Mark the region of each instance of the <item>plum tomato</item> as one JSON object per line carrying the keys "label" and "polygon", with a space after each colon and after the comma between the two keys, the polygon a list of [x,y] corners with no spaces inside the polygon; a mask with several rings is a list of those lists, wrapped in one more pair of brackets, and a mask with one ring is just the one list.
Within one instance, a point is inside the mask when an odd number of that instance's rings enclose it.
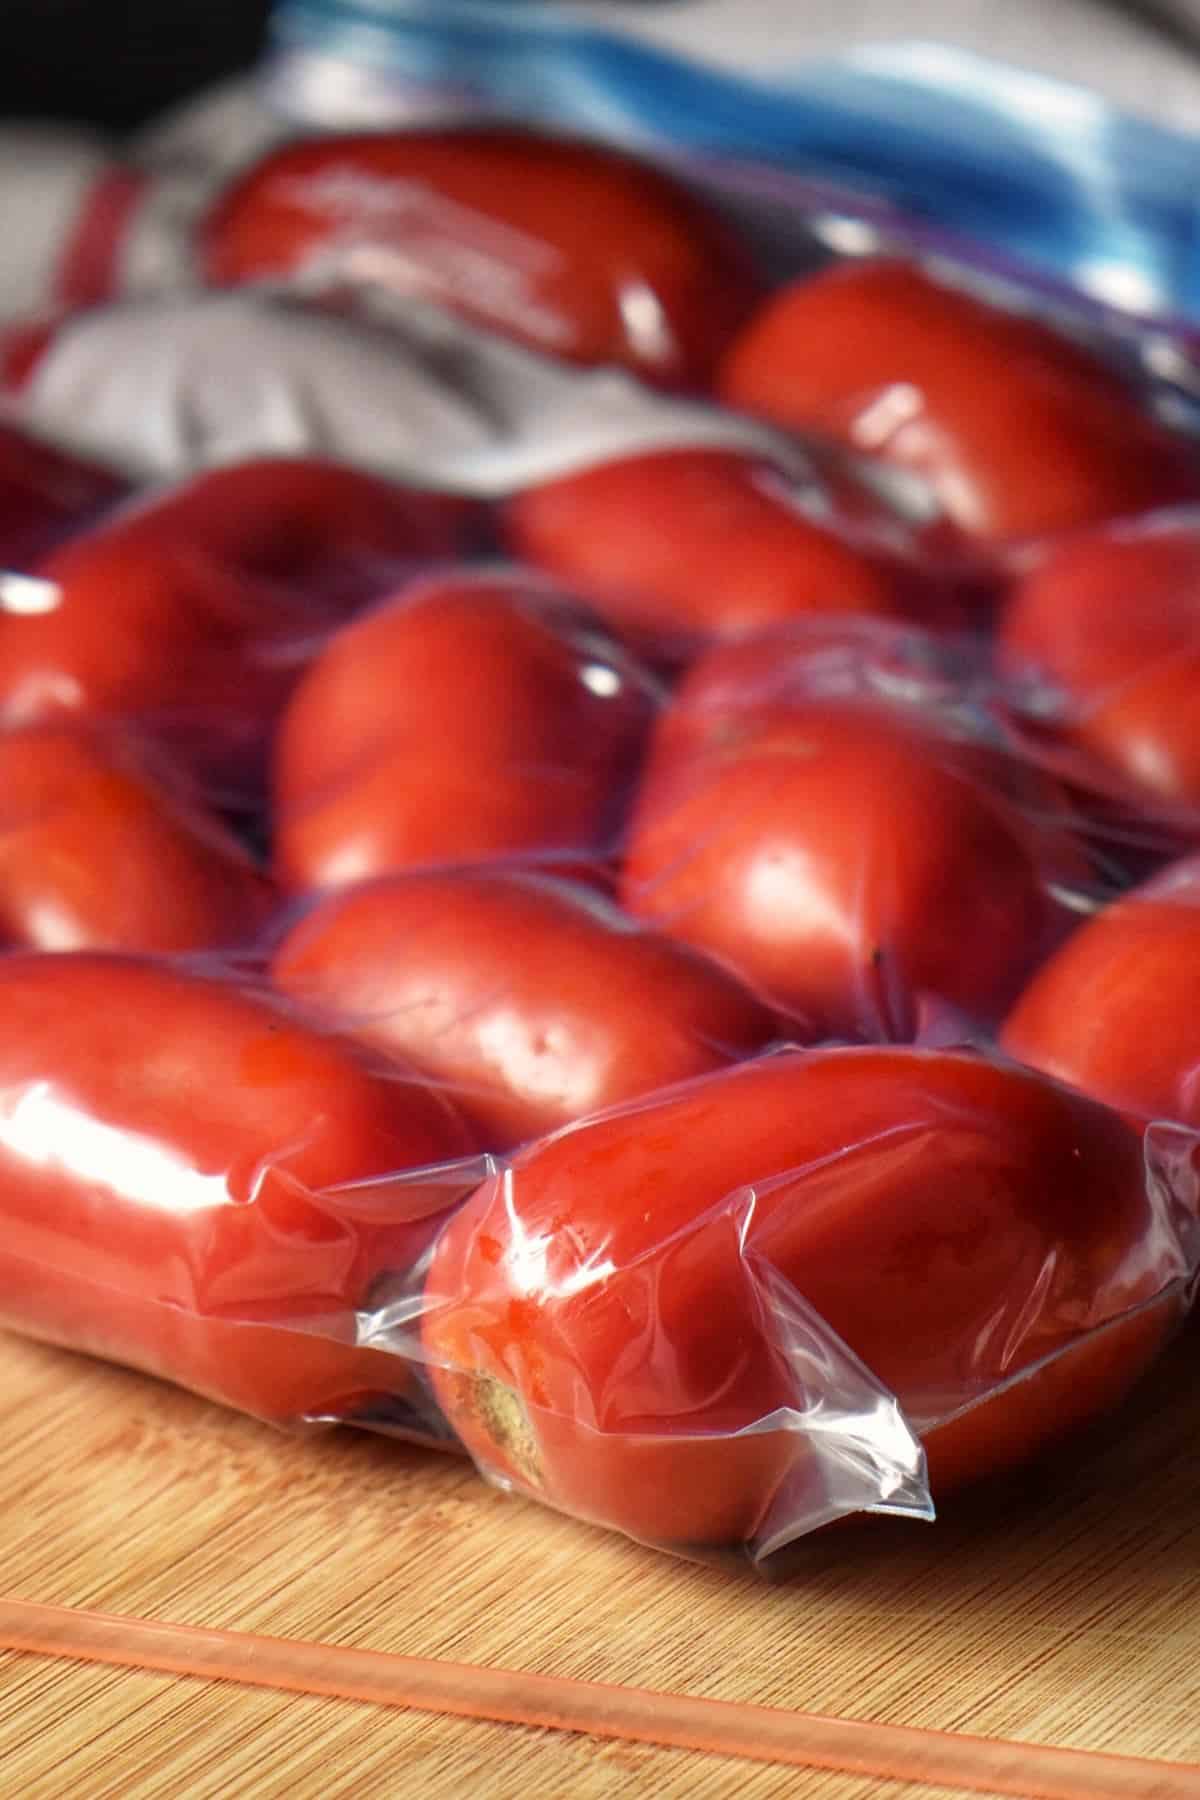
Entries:
{"label": "plum tomato", "polygon": [[258,1416],[279,1420],[352,1409],[365,1394],[405,1395],[412,1381],[405,1359],[356,1343],[355,1310],[370,1304],[377,1281],[409,1271],[425,1252],[446,1202],[444,1182],[411,1171],[470,1152],[471,1136],[450,1100],[392,1061],[294,1017],[282,1000],[151,959],[85,952],[56,956],[16,953],[0,961],[0,1318],[12,1328],[155,1374]]}
{"label": "plum tomato", "polygon": [[462,571],[418,582],[336,633],[298,686],[280,726],[274,764],[276,866],[283,884],[298,889],[333,887],[422,865],[460,863],[501,856],[582,859],[606,851],[619,827],[656,699],[654,682],[604,632],[529,576]]}
{"label": "plum tomato", "polygon": [[774,1019],[734,977],[683,945],[639,926],[589,889],[527,871],[474,869],[390,876],[337,893],[316,905],[285,937],[273,960],[272,979],[297,1000],[324,1006],[344,1029],[395,1053],[449,1089],[495,1151],[556,1129],[576,1118],[726,1064],[759,1049],[774,1036]]}
{"label": "plum tomato", "polygon": [[919,596],[915,574],[877,549],[858,545],[829,521],[807,516],[786,474],[761,457],[720,449],[671,449],[613,461],[533,487],[510,499],[506,512],[507,537],[515,553],[583,595],[620,630],[664,640],[737,636],[799,615],[867,613],[895,618],[942,611],[947,604],[930,579]]}
{"label": "plum tomato", "polygon": [[1063,928],[1059,894],[1064,884],[1089,878],[1089,864],[1045,782],[994,747],[940,729],[915,707],[816,694],[755,713],[752,709],[678,721],[669,707],[630,823],[619,893],[631,913],[726,962],[771,1004],[799,1018],[803,1035],[903,1039],[915,1034],[923,1007],[943,1002],[980,1022],[995,1019]]}
{"label": "plum tomato", "polygon": [[272,152],[224,191],[201,230],[201,266],[208,279],[220,285],[325,272],[336,285],[369,282],[430,300],[543,353],[578,363],[623,365],[652,380],[672,385],[701,386],[759,298],[760,286],[736,233],[709,206],[665,174],[610,148],[491,128],[471,131],[419,131],[294,142]]}
{"label": "plum tomato", "polygon": [[1103,362],[1041,322],[1005,311],[900,261],[869,261],[835,266],[788,287],[765,303],[726,357],[719,384],[724,400],[784,426],[825,435],[912,472],[929,485],[944,511],[969,538],[987,543],[1056,532],[1200,495],[1200,462],[1148,414],[1121,378]]}
{"label": "plum tomato", "polygon": [[[779,1053],[703,1078],[636,1106],[584,1121],[521,1151],[504,1175],[487,1181],[443,1227],[427,1277],[423,1339],[442,1409],[481,1467],[552,1504],[652,1543],[716,1547],[787,1534],[822,1513],[819,1447],[797,1415],[835,1416],[839,1399],[836,1354],[814,1392],[813,1357],[795,1365],[789,1306],[819,1320],[892,1393],[924,1441],[935,1499],[1025,1458],[1122,1398],[1178,1316],[1182,1248],[1161,1241],[1136,1135],[1104,1107],[1030,1072],[968,1052],[854,1048]],[[1068,1355],[1075,1379],[1064,1383],[1055,1354]]]}

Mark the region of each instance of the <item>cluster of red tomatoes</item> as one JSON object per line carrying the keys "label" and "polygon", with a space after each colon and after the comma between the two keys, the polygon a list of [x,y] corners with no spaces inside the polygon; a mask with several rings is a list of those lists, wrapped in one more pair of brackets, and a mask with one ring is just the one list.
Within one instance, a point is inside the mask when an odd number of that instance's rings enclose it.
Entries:
{"label": "cluster of red tomatoes", "polygon": [[[1105,366],[1042,326],[890,261],[833,268],[755,304],[734,282],[673,306],[670,258],[658,292],[665,326],[726,403],[811,436],[826,478],[803,489],[763,454],[686,447],[603,464],[482,507],[313,459],[248,462],[130,502],[87,473],[11,446],[15,484],[0,643],[0,1312],[15,1326],[156,1372],[269,1419],[440,1415],[485,1470],[579,1514],[670,1545],[770,1544],[839,1510],[923,1485],[922,1449],[936,1496],[1013,1464],[1119,1400],[1180,1318],[1198,1251],[1188,1151],[1154,1149],[1153,1120],[1200,1128],[1195,1022],[1200,977],[1200,739],[1200,460]],[[889,512],[872,468],[917,476],[937,507],[931,524]],[[587,357],[615,356],[593,279]],[[230,205],[220,255],[288,237],[241,237]]]}

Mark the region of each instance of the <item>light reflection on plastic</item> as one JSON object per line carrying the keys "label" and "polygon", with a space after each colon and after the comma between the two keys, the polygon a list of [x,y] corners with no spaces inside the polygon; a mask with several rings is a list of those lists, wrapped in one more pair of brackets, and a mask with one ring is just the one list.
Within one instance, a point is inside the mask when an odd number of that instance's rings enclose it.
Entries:
{"label": "light reflection on plastic", "polygon": [[505,1169],[500,1179],[504,1207],[508,1222],[507,1271],[517,1291],[540,1301],[549,1296],[559,1299],[571,1296],[616,1274],[616,1265],[610,1257],[587,1257],[575,1269],[551,1278],[548,1266],[548,1254],[553,1238],[549,1232],[532,1234],[527,1231],[516,1207],[514,1189],[514,1170]]}
{"label": "light reflection on plastic", "polygon": [[1108,122],[1109,107],[1099,94],[1016,66],[970,57],[954,47],[923,39],[905,43],[887,42],[854,47],[846,59],[853,66],[893,78],[899,75],[950,96],[961,96],[992,111],[1004,111],[1011,117],[1062,134],[1084,134],[1102,131]]}
{"label": "light reflection on plastic", "polygon": [[550,1024],[539,1033],[533,1032],[518,1010],[497,1008],[479,1021],[476,1027],[477,1042],[490,1063],[503,1069],[507,1077],[525,1092],[587,1111],[590,1096],[564,1092],[570,1068],[562,1055],[561,1034]]}
{"label": "light reflection on plastic", "polygon": [[103,1185],[125,1198],[155,1210],[176,1214],[196,1212],[230,1203],[223,1176],[203,1174],[160,1143],[121,1127],[112,1126],[81,1111],[47,1081],[30,1084],[0,1123],[0,1135],[8,1153],[34,1168],[65,1173],[85,1183],[97,1183],[103,1170]]}
{"label": "light reflection on plastic", "polygon": [[629,281],[622,284],[619,295],[619,304],[622,321],[635,350],[649,361],[666,361],[674,348],[672,338],[661,303],[652,290],[643,281]]}
{"label": "light reflection on plastic", "polygon": [[1146,271],[1118,261],[1098,260],[1080,264],[1074,272],[1079,285],[1095,297],[1109,305],[1126,311],[1153,313],[1160,310],[1166,305],[1168,297],[1159,281]]}
{"label": "light reflection on plastic", "polygon": [[836,215],[827,215],[814,221],[816,236],[831,249],[848,256],[870,255],[877,251],[881,242],[880,234],[876,227],[862,220]]}
{"label": "light reflection on plastic", "polygon": [[854,420],[854,437],[857,444],[866,451],[882,450],[899,430],[922,416],[924,402],[920,390],[911,383],[897,382],[885,388]]}
{"label": "light reflection on plastic", "polygon": [[583,666],[580,671],[580,679],[584,686],[594,695],[604,698],[612,697],[618,694],[622,684],[620,674],[613,668],[600,663],[590,663]]}
{"label": "light reflection on plastic", "polygon": [[1149,335],[1142,342],[1141,353],[1144,366],[1150,373],[1170,382],[1193,395],[1200,391],[1200,371],[1182,347],[1174,339],[1164,335]]}
{"label": "light reflection on plastic", "polygon": [[28,941],[44,952],[68,952],[87,947],[86,933],[81,932],[80,923],[69,907],[61,905],[52,897],[43,897],[31,910],[27,926]]}
{"label": "light reflection on plastic", "polygon": [[61,601],[61,587],[54,582],[14,572],[0,573],[0,610],[15,615],[44,615],[56,611]]}
{"label": "light reflection on plastic", "polygon": [[822,892],[819,870],[810,856],[785,840],[765,848],[748,870],[745,894],[747,916],[760,925],[776,941],[785,934],[790,940],[824,932],[849,946],[853,940],[855,927],[835,901]]}

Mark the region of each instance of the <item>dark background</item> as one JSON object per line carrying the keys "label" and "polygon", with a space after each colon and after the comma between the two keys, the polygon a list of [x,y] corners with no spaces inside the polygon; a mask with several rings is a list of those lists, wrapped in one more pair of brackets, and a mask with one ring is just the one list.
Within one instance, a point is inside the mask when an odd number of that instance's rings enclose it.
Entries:
{"label": "dark background", "polygon": [[117,130],[135,127],[172,103],[255,60],[262,43],[270,0],[0,0],[0,115],[10,118],[39,116],[84,122]]}

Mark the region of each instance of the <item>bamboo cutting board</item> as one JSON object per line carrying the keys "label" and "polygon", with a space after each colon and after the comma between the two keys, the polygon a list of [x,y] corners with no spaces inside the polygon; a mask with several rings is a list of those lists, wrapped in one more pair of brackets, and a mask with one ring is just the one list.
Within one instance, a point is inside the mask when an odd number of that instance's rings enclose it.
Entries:
{"label": "bamboo cutting board", "polygon": [[[672,1561],[488,1490],[458,1462],[346,1431],[293,1440],[142,1378],[0,1336],[0,1563],[4,1593],[35,1600],[877,1719],[1184,1760],[1200,1760],[1200,1456],[1195,1373],[1200,1335],[1193,1330],[1155,1375],[1114,1440],[928,1527],[875,1521],[847,1536],[808,1541],[789,1586],[767,1587],[741,1575]],[[620,1800],[636,1795],[815,1800],[951,1800],[947,1791],[744,1762],[9,1654],[0,1658],[0,1795],[6,1800],[224,1800],[228,1796],[316,1800],[405,1795]]]}

